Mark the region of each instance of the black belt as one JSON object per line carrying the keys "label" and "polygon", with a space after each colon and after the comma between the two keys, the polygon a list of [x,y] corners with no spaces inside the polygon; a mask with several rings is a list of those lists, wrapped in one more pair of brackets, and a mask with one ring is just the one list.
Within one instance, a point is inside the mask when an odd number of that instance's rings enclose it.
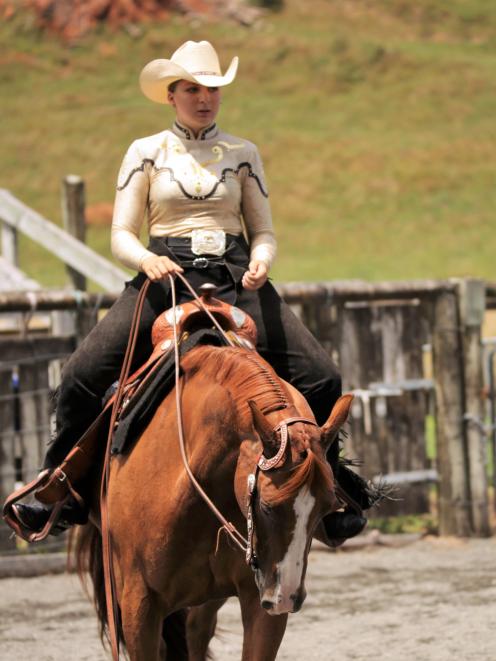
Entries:
{"label": "black belt", "polygon": [[192,260],[180,260],[181,266],[186,267],[191,267],[201,269],[205,269],[209,267],[227,265],[223,257],[217,256],[200,256]]}
{"label": "black belt", "polygon": [[[191,237],[150,237],[150,249],[158,254],[165,254],[184,267],[202,270],[210,268],[227,268],[235,282],[239,282],[248,265],[249,257],[249,247],[243,234],[237,235],[226,234],[226,249],[223,255],[215,255],[206,253],[198,256],[191,252]],[[167,252],[160,251],[161,245]]]}

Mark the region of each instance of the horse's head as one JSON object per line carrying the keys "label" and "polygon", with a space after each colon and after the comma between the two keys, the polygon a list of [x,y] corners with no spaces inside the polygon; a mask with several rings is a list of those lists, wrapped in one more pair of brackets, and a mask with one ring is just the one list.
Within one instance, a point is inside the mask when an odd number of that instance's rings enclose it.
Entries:
{"label": "horse's head", "polygon": [[[347,417],[353,396],[347,395],[338,400],[326,424],[321,428],[309,421],[302,421],[291,409],[264,416],[254,402],[250,402],[254,428],[258,437],[258,442],[245,441],[242,446],[237,473],[237,499],[247,517],[253,520],[250,549],[262,607],[270,614],[276,615],[299,610],[306,596],[304,584],[308,556],[314,530],[323,516],[339,508],[334,491],[334,480],[331,469],[325,458],[327,449],[336,438]],[[278,457],[284,435],[284,412],[291,421],[287,426],[288,436],[287,447],[273,467],[255,470],[262,442],[264,458]],[[256,483],[251,498],[247,498],[247,485],[250,473],[256,475]],[[273,424],[276,414],[279,419]]]}

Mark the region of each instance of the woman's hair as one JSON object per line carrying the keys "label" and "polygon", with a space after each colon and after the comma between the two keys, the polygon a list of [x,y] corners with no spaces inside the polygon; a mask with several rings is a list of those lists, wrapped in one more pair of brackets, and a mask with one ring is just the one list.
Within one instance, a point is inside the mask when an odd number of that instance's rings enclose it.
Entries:
{"label": "woman's hair", "polygon": [[168,88],[168,92],[174,93],[177,85],[180,81],[178,80],[175,81],[169,84]]}

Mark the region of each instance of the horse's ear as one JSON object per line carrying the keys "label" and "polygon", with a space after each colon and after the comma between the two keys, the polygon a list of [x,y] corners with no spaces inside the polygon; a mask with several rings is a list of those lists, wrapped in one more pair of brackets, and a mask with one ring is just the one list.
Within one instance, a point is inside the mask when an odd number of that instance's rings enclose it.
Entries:
{"label": "horse's ear", "polygon": [[338,435],[339,431],[346,421],[348,417],[352,402],[355,397],[351,394],[347,394],[340,397],[335,404],[328,419],[322,428],[322,443],[326,449],[334,442]]}
{"label": "horse's ear", "polygon": [[262,441],[264,449],[264,455],[268,457],[272,456],[276,448],[275,440],[272,428],[264,415],[254,400],[248,400],[248,404],[250,408],[252,415],[255,429],[260,437]]}

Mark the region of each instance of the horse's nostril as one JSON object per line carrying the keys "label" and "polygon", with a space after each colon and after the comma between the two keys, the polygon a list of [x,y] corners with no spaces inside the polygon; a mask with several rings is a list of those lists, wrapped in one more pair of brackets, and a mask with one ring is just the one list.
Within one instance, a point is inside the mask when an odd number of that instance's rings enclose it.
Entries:
{"label": "horse's nostril", "polygon": [[273,602],[269,600],[262,600],[261,603],[262,608],[263,608],[266,610],[270,610],[273,606]]}
{"label": "horse's nostril", "polygon": [[296,596],[298,597],[293,598],[293,612],[298,612],[301,608],[303,601],[303,600],[300,596]]}

